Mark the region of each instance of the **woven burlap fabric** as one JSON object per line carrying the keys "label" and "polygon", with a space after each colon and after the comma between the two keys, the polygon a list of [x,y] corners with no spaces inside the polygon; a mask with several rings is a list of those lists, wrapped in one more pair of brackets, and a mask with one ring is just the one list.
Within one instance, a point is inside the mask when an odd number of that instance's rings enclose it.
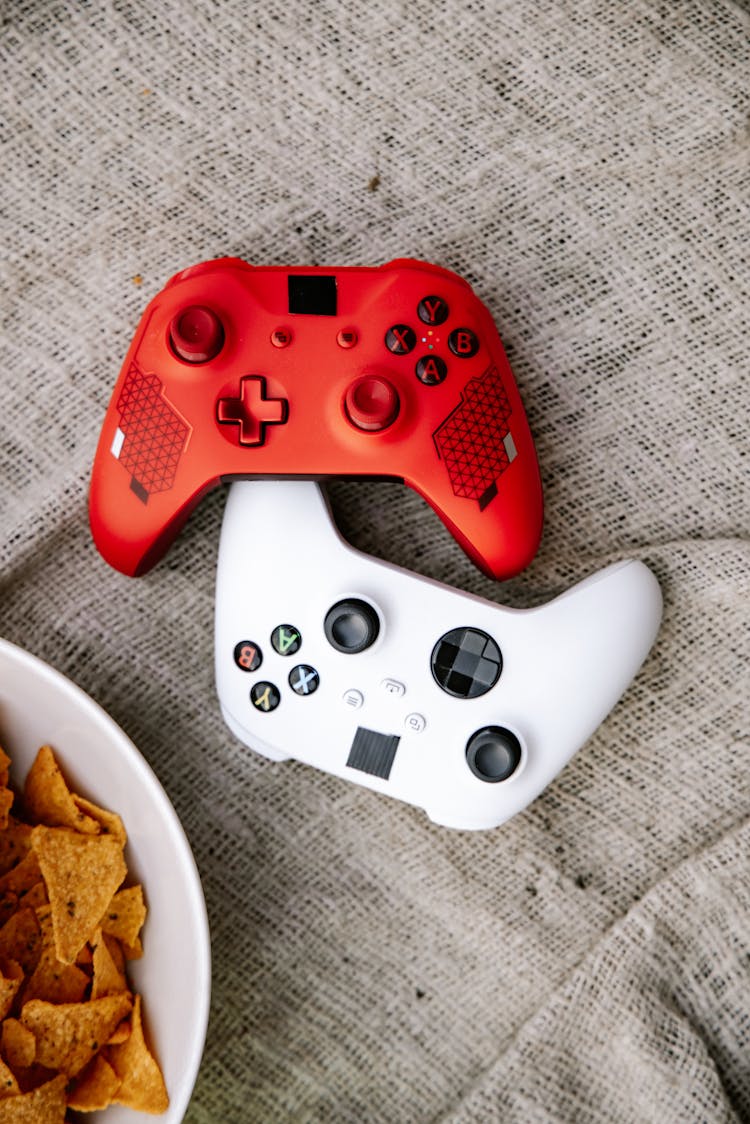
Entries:
{"label": "woven burlap fabric", "polygon": [[[507,1121],[705,1122],[750,1120],[750,789],[748,785],[748,254],[750,22],[745,6],[725,0],[500,3],[190,2],[78,4],[5,1],[0,31],[3,369],[0,378],[0,634],[49,660],[104,704],[155,768],[186,827],[203,879],[212,930],[213,1003],[205,1055],[188,1121],[470,1122]],[[232,253],[257,263],[362,264],[415,255],[461,271],[492,310],[507,348],[536,439],[547,503],[542,550],[524,574],[502,586],[481,577],[422,500],[395,484],[340,482],[330,490],[339,526],[359,548],[507,605],[536,606],[609,561],[636,556],[654,568],[665,594],[665,621],[653,652],[625,698],[549,789],[522,815],[488,834],[455,833],[433,826],[421,812],[293,763],[275,765],[244,751],[222,724],[212,678],[215,559],[225,493],[210,494],[159,567],[136,581],[108,569],[90,541],[86,512],[87,481],[104,410],[141,309],[173,272],[196,261]]]}

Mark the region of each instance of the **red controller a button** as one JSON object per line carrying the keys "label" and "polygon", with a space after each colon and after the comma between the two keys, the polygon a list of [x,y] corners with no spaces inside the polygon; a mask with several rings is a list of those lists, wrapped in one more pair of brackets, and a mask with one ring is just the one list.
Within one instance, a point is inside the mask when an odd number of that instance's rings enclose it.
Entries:
{"label": "red controller a button", "polygon": [[265,440],[265,427],[270,424],[285,424],[288,418],[288,401],[282,398],[276,399],[265,398],[266,380],[261,376],[245,376],[240,381],[240,393],[238,398],[220,398],[217,403],[217,419],[220,424],[234,424],[239,426],[239,443],[244,446],[254,446],[263,445]]}

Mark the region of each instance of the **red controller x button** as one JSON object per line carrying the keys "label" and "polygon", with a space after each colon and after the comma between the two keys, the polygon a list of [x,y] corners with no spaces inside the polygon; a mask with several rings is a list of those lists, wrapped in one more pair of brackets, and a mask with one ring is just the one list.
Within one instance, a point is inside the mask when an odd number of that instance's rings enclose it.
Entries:
{"label": "red controller x button", "polygon": [[266,381],[263,376],[245,376],[240,381],[240,393],[238,398],[220,398],[217,403],[217,419],[220,424],[235,424],[239,426],[239,444],[246,446],[264,445],[265,435],[265,426],[271,424],[285,424],[288,417],[288,401],[282,398],[270,399],[265,397]]}

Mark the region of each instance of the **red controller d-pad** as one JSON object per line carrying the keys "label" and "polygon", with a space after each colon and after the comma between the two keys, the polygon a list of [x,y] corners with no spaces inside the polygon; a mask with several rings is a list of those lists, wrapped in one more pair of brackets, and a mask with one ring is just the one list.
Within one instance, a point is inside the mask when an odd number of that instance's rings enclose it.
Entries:
{"label": "red controller d-pad", "polygon": [[288,417],[288,401],[284,399],[265,398],[266,380],[261,376],[245,376],[240,381],[240,392],[238,398],[220,398],[217,403],[217,421],[223,425],[231,424],[238,426],[238,440],[242,446],[256,446],[263,445],[265,440],[265,426],[272,424],[285,424]]}

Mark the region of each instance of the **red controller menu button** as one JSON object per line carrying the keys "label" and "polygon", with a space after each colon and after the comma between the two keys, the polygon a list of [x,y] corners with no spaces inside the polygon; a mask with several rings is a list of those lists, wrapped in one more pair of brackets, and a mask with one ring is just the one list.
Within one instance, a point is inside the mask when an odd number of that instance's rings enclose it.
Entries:
{"label": "red controller menu button", "polygon": [[178,357],[189,363],[204,363],[216,357],[223,346],[224,340],[224,331],[220,319],[212,310],[201,306],[191,306],[178,313],[172,320],[170,326],[170,338],[172,347]]}

